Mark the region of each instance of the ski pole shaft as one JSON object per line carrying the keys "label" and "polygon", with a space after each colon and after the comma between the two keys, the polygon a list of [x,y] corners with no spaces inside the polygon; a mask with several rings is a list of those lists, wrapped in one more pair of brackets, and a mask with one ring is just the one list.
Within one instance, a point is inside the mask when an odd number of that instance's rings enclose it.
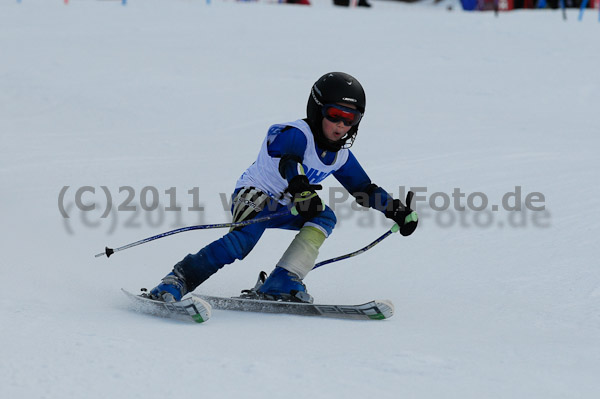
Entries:
{"label": "ski pole shaft", "polygon": [[559,0],[560,8],[561,6],[563,19],[564,20],[566,21],[567,19],[566,9],[565,0]]}
{"label": "ski pole shaft", "polygon": [[199,225],[185,227],[173,230],[150,237],[113,249],[114,248],[105,247],[105,252],[96,254],[95,257],[100,257],[104,255],[108,258],[114,253],[121,251],[155,240],[172,235],[183,232],[195,230],[225,228],[234,228],[267,221],[290,214],[290,210],[286,210],[262,217],[239,222],[235,222],[215,224]]}
{"label": "ski pole shaft", "polygon": [[356,256],[365,252],[373,247],[378,244],[390,235],[394,233],[399,231],[399,227],[398,224],[394,224],[388,231],[368,245],[356,251],[317,263],[313,268],[313,270],[322,266],[339,261],[350,258]]}

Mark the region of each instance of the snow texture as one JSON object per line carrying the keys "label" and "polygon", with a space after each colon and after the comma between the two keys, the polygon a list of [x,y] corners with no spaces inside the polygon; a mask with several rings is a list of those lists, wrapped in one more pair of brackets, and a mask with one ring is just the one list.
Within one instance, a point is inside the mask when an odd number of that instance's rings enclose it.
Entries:
{"label": "snow texture", "polygon": [[[0,174],[2,225],[0,398],[273,398],[596,398],[600,393],[600,321],[598,116],[600,52],[597,39],[600,26],[591,13],[576,23],[577,10],[569,10],[567,23],[558,11],[520,11],[500,14],[448,12],[445,3],[406,4],[374,0],[372,9],[334,7],[327,0],[310,7],[256,3],[185,1],[89,1],[7,0],[0,3]],[[223,230],[202,230],[172,236],[104,258],[93,258],[105,245],[116,247],[184,225],[229,221],[219,193],[228,196],[241,172],[254,161],[268,125],[303,117],[311,84],[324,73],[339,70],[356,76],[367,90],[367,110],[353,151],[375,182],[398,196],[400,186],[427,187],[427,200],[436,192],[451,196],[455,187],[467,194],[482,192],[489,198],[488,211],[435,211],[426,201],[419,201],[420,227],[411,237],[392,236],[362,255],[315,270],[304,281],[319,303],[360,303],[377,298],[393,300],[397,312],[391,320],[364,322],[217,311],[209,322],[200,325],[135,313],[120,289],[152,288],[181,258],[224,234]],[[259,270],[270,271],[295,233],[269,230],[249,257],[226,267],[196,291],[211,295],[233,295],[253,285]],[[381,235],[391,225],[375,212],[354,212],[349,201],[337,205],[339,224],[322,249],[319,260],[351,252]],[[523,204],[528,193],[543,193],[545,210],[513,212],[489,210],[517,186],[521,187]],[[96,192],[81,192],[82,205],[97,204],[95,211],[80,211],[75,202],[77,189],[91,185]],[[129,194],[123,186],[131,186],[137,212],[117,211]],[[140,207],[152,208],[152,189],[143,187],[156,187],[161,211],[147,212]],[[112,195],[113,209],[102,219],[107,201],[102,185]],[[325,200],[338,183],[331,177],[323,193]],[[182,212],[168,211],[172,194]],[[204,212],[192,211],[194,194]],[[71,218],[61,216],[60,204]],[[438,193],[436,208],[445,199]]]}

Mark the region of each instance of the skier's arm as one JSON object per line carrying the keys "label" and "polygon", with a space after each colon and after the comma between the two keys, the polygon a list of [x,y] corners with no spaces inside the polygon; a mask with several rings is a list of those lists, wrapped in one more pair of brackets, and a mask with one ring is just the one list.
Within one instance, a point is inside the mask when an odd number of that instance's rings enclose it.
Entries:
{"label": "skier's arm", "polygon": [[388,203],[393,198],[387,191],[373,183],[353,154],[349,151],[349,157],[346,163],[337,171],[333,175],[342,185],[352,195],[356,198],[357,203],[365,207],[369,207],[384,212]]}
{"label": "skier's arm", "polygon": [[273,157],[277,157],[281,158],[279,164],[279,171],[282,177],[288,181],[288,186],[286,190],[292,197],[292,200],[296,210],[300,216],[306,220],[309,220],[313,218],[324,209],[323,203],[316,191],[323,187],[319,185],[310,184],[302,166],[303,156],[306,150],[307,144],[307,140],[304,134],[297,128],[290,127],[282,131],[268,147],[269,155]]}
{"label": "skier's arm", "polygon": [[280,158],[279,169],[280,175],[289,182],[296,176],[305,174],[302,167],[303,158],[307,145],[307,140],[304,134],[297,128],[290,127],[283,130],[268,147],[268,152],[271,157]]}
{"label": "skier's arm", "polygon": [[416,212],[411,209],[411,203],[414,193],[409,192],[407,196],[405,205],[398,199],[393,199],[391,195],[371,181],[352,153],[350,152],[348,160],[334,175],[338,180],[356,199],[357,203],[363,206],[373,208],[379,210],[388,218],[392,219],[399,225],[401,235],[408,236],[414,232],[418,223],[418,218]]}

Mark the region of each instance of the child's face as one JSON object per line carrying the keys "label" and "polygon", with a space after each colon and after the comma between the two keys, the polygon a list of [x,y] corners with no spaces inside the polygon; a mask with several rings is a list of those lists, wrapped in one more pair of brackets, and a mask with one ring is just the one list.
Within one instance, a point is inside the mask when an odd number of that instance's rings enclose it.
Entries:
{"label": "child's face", "polygon": [[[329,140],[335,142],[339,140],[346,135],[353,126],[347,126],[341,121],[336,123],[332,122],[325,118],[322,118],[322,130],[325,137]],[[355,105],[343,103],[337,103],[340,105],[354,109],[356,109]]]}

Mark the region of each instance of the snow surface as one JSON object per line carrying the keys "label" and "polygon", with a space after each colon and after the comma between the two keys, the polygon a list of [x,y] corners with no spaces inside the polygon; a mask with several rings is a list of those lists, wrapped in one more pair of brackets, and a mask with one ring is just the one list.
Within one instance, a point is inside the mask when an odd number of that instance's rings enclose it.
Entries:
{"label": "snow surface", "polygon": [[[131,0],[125,8],[117,2],[26,0],[0,3],[0,173],[2,225],[0,398],[271,398],[596,398],[600,393],[600,312],[598,148],[599,24],[591,12],[579,24],[573,9],[566,24],[558,11],[522,11],[503,14],[448,12],[445,3],[403,4],[373,0],[373,9],[339,9],[322,0],[310,7],[256,3]],[[427,193],[485,192],[491,206],[516,187],[544,194],[545,212],[435,212],[420,201],[421,226],[411,238],[394,235],[363,255],[324,267],[305,278],[310,291],[319,302],[356,303],[386,297],[396,304],[396,316],[378,323],[214,311],[211,321],[200,325],[136,314],[119,288],[153,287],[176,261],[222,235],[224,231],[195,231],[166,238],[104,258],[93,258],[106,245],[115,247],[174,228],[177,212],[158,213],[113,211],[102,220],[106,200],[101,185],[112,194],[115,208],[127,198],[120,186],[132,186],[138,211],[143,187],[157,187],[162,209],[170,203],[165,191],[176,186],[180,225],[229,221],[218,193],[230,193],[238,176],[254,160],[268,125],[303,117],[310,86],[323,72],[342,70],[355,75],[367,90],[368,108],[353,150],[374,181],[396,194],[399,186],[427,186]],[[252,285],[259,271],[271,269],[295,233],[270,230],[248,258],[225,268],[197,290],[206,294],[233,295]],[[371,242],[391,225],[373,212],[351,212],[348,201],[338,209],[340,224],[321,250],[320,260],[347,253]],[[83,204],[98,203],[96,211],[82,212],[73,204],[78,187],[95,186],[96,193],[83,193]],[[205,213],[188,211],[195,186]],[[57,200],[63,186],[69,186],[62,201],[70,218],[62,218]]]}

